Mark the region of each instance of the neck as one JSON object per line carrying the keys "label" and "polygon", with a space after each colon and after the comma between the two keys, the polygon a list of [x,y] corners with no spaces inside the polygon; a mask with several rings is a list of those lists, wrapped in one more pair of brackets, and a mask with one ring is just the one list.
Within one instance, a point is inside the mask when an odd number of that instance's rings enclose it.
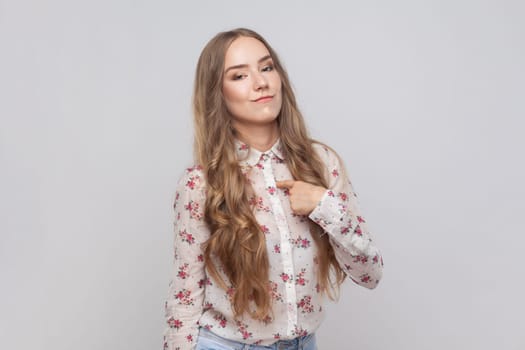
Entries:
{"label": "neck", "polygon": [[247,144],[251,147],[263,152],[268,150],[272,147],[279,137],[279,130],[276,122],[268,125],[252,126],[248,127],[239,125],[234,125],[234,129],[236,130],[236,133],[239,140]]}

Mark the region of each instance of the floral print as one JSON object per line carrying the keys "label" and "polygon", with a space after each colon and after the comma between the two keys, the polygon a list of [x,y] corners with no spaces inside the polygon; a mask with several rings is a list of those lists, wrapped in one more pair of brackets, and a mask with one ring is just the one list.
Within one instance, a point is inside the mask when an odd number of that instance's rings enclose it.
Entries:
{"label": "floral print", "polygon": [[314,308],[311,302],[312,299],[311,296],[305,296],[297,303],[298,309],[300,309],[302,313],[310,313],[314,311]]}
{"label": "floral print", "polygon": [[300,273],[298,273],[295,279],[295,284],[303,286],[305,286],[307,282],[310,282],[303,276],[305,276],[307,272],[306,268],[302,268]]}
{"label": "floral print", "polygon": [[292,239],[291,242],[295,247],[300,248],[309,248],[310,244],[311,244],[309,239],[308,238],[304,238],[300,236],[295,239]]}
{"label": "floral print", "polygon": [[[194,349],[197,340],[199,327],[203,327],[225,338],[251,344],[269,345],[280,339],[290,339],[314,332],[319,326],[323,318],[323,298],[317,279],[317,248],[309,228],[309,220],[318,224],[328,236],[339,264],[352,281],[367,288],[374,288],[381,278],[383,263],[380,252],[373,242],[366,222],[361,213],[355,192],[337,155],[327,147],[316,143],[313,148],[326,165],[326,173],[329,187],[315,209],[308,216],[296,215],[291,211],[288,190],[276,188],[276,181],[293,179],[287,167],[279,140],[267,153],[252,149],[238,140],[236,147],[240,168],[253,187],[254,194],[249,200],[256,218],[265,234],[270,265],[268,288],[272,301],[272,317],[257,322],[246,315],[234,320],[230,301],[234,291],[230,285],[226,292],[207,275],[204,265],[202,245],[209,238],[210,233],[203,217],[206,187],[201,167],[188,168],[178,183],[174,206],[174,266],[167,300],[165,304],[166,326],[164,334],[164,350]],[[216,262],[219,273],[223,273],[220,264]]]}
{"label": "floral print", "polygon": [[186,289],[182,289],[174,295],[175,299],[178,299],[180,302],[180,304],[187,305],[194,305],[194,300],[191,296],[191,291]]}

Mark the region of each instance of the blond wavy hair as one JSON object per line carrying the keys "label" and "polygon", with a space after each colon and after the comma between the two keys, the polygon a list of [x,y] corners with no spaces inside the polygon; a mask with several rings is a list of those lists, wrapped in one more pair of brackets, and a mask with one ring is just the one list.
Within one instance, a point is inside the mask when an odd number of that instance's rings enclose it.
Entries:
{"label": "blond wavy hair", "polygon": [[[236,133],[232,126],[232,118],[226,107],[222,90],[225,54],[232,42],[239,37],[252,37],[263,43],[268,50],[282,82],[282,107],[277,119],[285,161],[294,179],[320,186],[328,187],[326,167],[313,149],[314,140],[309,137],[302,115],[299,110],[288,76],[277,55],[263,37],[249,29],[240,28],[219,33],[209,41],[202,51],[197,64],[193,96],[193,106],[195,135],[194,144],[195,160],[203,169],[206,181],[205,220],[212,234],[204,246],[205,265],[212,278],[223,288],[231,291],[231,305],[236,318],[247,312],[252,318],[261,320],[271,315],[272,311],[269,290],[269,263],[264,234],[260,228],[248,199],[253,190],[241,171],[235,148]],[[337,262],[327,234],[323,235],[319,226],[310,221],[312,235],[318,249],[318,281],[320,290],[332,298],[346,276]],[[222,278],[214,259],[220,263],[222,271],[228,280]],[[255,307],[249,307],[252,301]]]}

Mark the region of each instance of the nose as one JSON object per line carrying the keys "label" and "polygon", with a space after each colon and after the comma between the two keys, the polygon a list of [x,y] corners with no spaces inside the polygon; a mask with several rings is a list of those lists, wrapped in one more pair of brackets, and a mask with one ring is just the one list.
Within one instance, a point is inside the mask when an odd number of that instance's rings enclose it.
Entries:
{"label": "nose", "polygon": [[255,90],[258,90],[263,89],[268,87],[268,81],[264,75],[259,72],[254,75],[254,86]]}

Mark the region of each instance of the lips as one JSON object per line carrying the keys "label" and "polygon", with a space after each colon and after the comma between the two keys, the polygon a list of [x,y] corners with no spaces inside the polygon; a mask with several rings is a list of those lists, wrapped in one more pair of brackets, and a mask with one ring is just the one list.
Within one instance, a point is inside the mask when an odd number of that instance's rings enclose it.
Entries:
{"label": "lips", "polygon": [[273,99],[273,96],[267,95],[269,96],[264,96],[260,97],[253,101],[256,102],[260,102],[262,103],[270,101]]}

